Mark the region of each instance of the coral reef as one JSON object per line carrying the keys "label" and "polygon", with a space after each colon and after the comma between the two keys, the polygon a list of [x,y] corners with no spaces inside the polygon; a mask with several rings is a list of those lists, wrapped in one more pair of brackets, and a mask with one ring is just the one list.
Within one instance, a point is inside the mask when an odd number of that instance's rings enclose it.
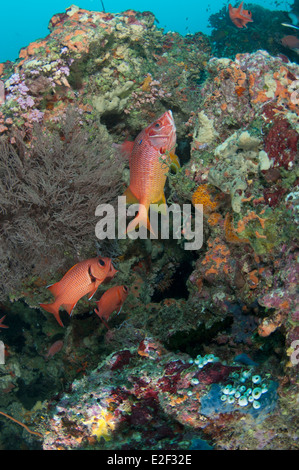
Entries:
{"label": "coral reef", "polygon": [[50,33],[47,38],[36,41],[20,51],[20,60],[15,64],[0,64],[0,78],[5,83],[6,101],[1,110],[3,114],[0,131],[4,132],[7,125],[7,115],[17,125],[21,126],[23,122],[32,123],[32,111],[36,119],[60,114],[67,103],[76,101],[76,105],[85,111],[100,113],[102,122],[119,134],[125,129],[136,130],[146,126],[152,117],[166,109],[178,108],[180,116],[177,120],[178,125],[192,109],[192,104],[198,93],[196,86],[210,53],[209,42],[205,36],[199,34],[187,40],[174,33],[165,34],[154,25],[155,17],[149,12],[137,12],[129,10],[120,14],[116,14],[88,11],[72,6],[65,13],[54,15],[49,24]]}
{"label": "coral reef", "polygon": [[[298,91],[299,65],[277,54],[285,50],[262,29],[268,11],[253,5],[253,21],[245,32],[256,47],[245,47],[245,36],[222,13],[212,20],[214,28],[211,39],[200,33],[183,37],[156,27],[153,13],[129,11],[116,14],[83,10],[74,5],[50,19],[50,34],[22,49],[18,61],[0,64],[0,85],[3,91],[0,103],[0,261],[2,274],[0,316],[8,327],[0,329],[5,351],[5,364],[0,364],[1,440],[2,448],[89,449],[298,449],[294,419],[298,397],[298,304],[296,290],[298,283]],[[168,109],[172,110],[177,130],[177,153],[182,167],[173,175],[170,171],[165,193],[167,202],[190,207],[189,225],[194,228],[199,203],[203,205],[203,244],[199,250],[184,250],[186,219],[176,228],[181,238],[162,239],[137,239],[95,240],[96,208],[99,203],[115,203],[129,183],[128,163],[119,150],[121,141],[135,139],[139,131]],[[64,328],[38,308],[39,303],[50,301],[45,286],[56,281],[77,261],[97,255],[111,257],[118,272],[110,285],[127,285],[130,291],[121,311],[110,316],[108,332],[93,310],[108,285],[102,284],[92,300],[80,299],[73,317],[61,311]],[[277,13],[277,22],[287,21],[286,14]],[[228,39],[231,30],[239,39]]]}
{"label": "coral reef", "polygon": [[[176,355],[167,351],[150,337],[145,337],[138,346],[113,353],[85,378],[73,382],[71,391],[60,398],[53,407],[52,416],[46,423],[41,424],[40,431],[47,429],[43,443],[43,449],[120,449],[124,450],[161,449],[192,449],[194,438],[203,439],[216,449],[226,449],[228,444],[227,439],[227,428],[230,428],[231,449],[236,439],[239,443],[239,448],[279,448],[282,437],[272,435],[271,441],[262,443],[258,433],[268,433],[273,423],[278,424],[281,420],[277,405],[277,385],[268,373],[261,372],[254,365],[246,366],[234,362],[228,365],[212,354],[198,355],[195,360],[184,354]],[[237,438],[233,429],[239,434]]]}

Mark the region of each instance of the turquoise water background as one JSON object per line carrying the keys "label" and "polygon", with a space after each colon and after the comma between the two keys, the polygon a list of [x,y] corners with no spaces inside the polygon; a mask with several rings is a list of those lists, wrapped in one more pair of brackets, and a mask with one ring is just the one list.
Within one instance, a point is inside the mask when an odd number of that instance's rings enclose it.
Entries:
{"label": "turquoise water background", "polygon": [[[71,0],[51,0],[51,2],[41,2],[41,0],[15,0],[11,2],[0,0],[1,9],[0,14],[0,63],[9,60],[15,60],[18,56],[19,50],[39,38],[44,37],[49,33],[48,28],[49,20],[54,14],[64,12],[71,4]],[[218,11],[225,5],[230,3],[234,6],[239,5],[240,1],[206,0],[185,0],[181,1],[175,0],[153,0],[149,1],[127,0],[103,0],[105,11],[115,13],[130,9],[153,12],[159,22],[158,26],[165,28],[165,31],[176,31],[183,35],[190,33],[193,34],[199,31],[209,34],[208,20],[210,16]],[[277,0],[258,0],[251,3],[260,5],[271,10],[278,10],[289,11],[293,1]],[[75,4],[84,9],[102,11],[102,5],[100,0],[74,0]],[[250,2],[245,2],[243,7],[247,9]]]}

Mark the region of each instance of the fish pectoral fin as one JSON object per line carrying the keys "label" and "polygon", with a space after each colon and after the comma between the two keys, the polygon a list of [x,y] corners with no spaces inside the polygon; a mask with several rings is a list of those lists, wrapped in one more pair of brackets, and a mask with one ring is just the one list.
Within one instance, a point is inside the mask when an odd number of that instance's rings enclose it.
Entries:
{"label": "fish pectoral fin", "polygon": [[177,155],[173,153],[170,153],[169,156],[170,161],[170,165],[171,169],[175,171],[176,172],[181,168],[179,159]]}
{"label": "fish pectoral fin", "polygon": [[92,289],[89,294],[88,300],[91,300],[94,295],[96,292],[98,288],[101,283],[101,281],[97,279],[96,279],[94,283],[93,284]]}
{"label": "fish pectoral fin", "polygon": [[48,312],[53,314],[57,321],[62,327],[64,326],[61,320],[59,313],[59,306],[55,305],[55,303],[50,303],[52,304],[40,304],[40,307],[47,311]]}
{"label": "fish pectoral fin", "polygon": [[92,268],[90,265],[88,269],[88,274],[90,278],[90,280],[93,284],[96,280],[96,277],[95,277],[92,272]]}
{"label": "fish pectoral fin", "polygon": [[132,204],[139,203],[138,199],[137,198],[132,192],[129,186],[124,193],[123,195],[126,197],[126,204]]}
{"label": "fish pectoral fin", "polygon": [[122,305],[121,304],[119,311],[118,310],[117,315],[119,315],[122,309]]}
{"label": "fish pectoral fin", "polygon": [[64,304],[62,305],[64,309],[68,312],[69,316],[71,316],[73,312],[73,310],[75,307],[77,303],[77,301],[74,303]]}
{"label": "fish pectoral fin", "polygon": [[99,308],[95,308],[94,311],[101,319],[101,314],[100,313]]}

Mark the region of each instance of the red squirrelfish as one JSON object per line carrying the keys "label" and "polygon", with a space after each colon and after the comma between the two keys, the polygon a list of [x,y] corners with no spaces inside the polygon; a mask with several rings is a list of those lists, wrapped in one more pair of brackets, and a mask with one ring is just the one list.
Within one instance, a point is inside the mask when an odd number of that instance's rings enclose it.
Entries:
{"label": "red squirrelfish", "polygon": [[109,329],[107,322],[110,316],[116,309],[119,313],[121,309],[123,304],[127,297],[129,292],[128,287],[124,285],[122,286],[116,286],[109,289],[103,294],[100,300],[96,302],[97,307],[94,311],[100,318],[108,329]]}
{"label": "red squirrelfish", "polygon": [[127,204],[139,203],[139,208],[137,216],[128,224],[127,233],[142,225],[148,228],[154,234],[148,218],[148,211],[151,203],[160,204],[166,204],[164,193],[164,188],[170,164],[173,164],[179,167],[179,162],[178,157],[174,154],[176,143],[176,129],[171,110],[167,111],[159,118],[139,133],[134,142],[124,142],[123,147],[124,151],[130,154],[130,184],[124,194],[127,199]]}
{"label": "red squirrelfish", "polygon": [[253,22],[252,17],[252,12],[248,10],[244,10],[243,7],[243,0],[239,6],[240,7],[234,8],[230,3],[229,6],[229,15],[232,22],[239,28],[243,28],[243,27],[247,28],[246,24],[249,22]]}
{"label": "red squirrelfish", "polygon": [[281,40],[281,42],[284,47],[288,47],[291,49],[293,49],[297,50],[299,47],[299,38],[295,36],[291,35],[287,35],[289,36],[284,36]]}
{"label": "red squirrelfish", "polygon": [[110,258],[97,257],[85,260],[80,262],[71,268],[63,277],[60,281],[52,285],[48,286],[48,288],[55,297],[55,302],[48,304],[40,304],[41,307],[47,311],[53,314],[60,325],[63,326],[62,322],[59,315],[59,308],[62,307],[71,315],[76,304],[84,295],[89,294],[89,299],[92,298],[100,284],[104,281],[106,277],[112,278],[117,272],[113,266]]}
{"label": "red squirrelfish", "polygon": [[45,359],[48,359],[52,357],[61,350],[64,344],[65,343],[61,340],[58,340],[52,344],[48,350],[45,356],[44,355]]}

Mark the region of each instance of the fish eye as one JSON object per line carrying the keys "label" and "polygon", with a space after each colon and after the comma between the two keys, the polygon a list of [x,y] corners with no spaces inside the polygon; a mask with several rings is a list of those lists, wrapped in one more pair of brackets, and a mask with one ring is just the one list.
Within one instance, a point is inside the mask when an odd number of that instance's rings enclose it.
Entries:
{"label": "fish eye", "polygon": [[155,126],[157,128],[161,127],[160,126],[160,123],[156,123]]}
{"label": "fish eye", "polygon": [[100,261],[98,261],[101,266],[104,267],[105,266],[105,262],[101,259],[98,260]]}

